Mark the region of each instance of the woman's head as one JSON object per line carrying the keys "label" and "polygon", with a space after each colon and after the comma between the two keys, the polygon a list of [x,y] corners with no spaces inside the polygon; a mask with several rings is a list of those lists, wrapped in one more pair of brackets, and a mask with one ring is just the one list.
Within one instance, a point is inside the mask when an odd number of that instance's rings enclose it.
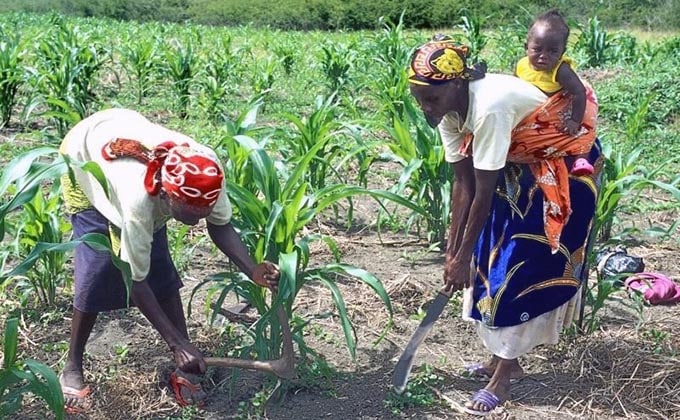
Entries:
{"label": "woman's head", "polygon": [[474,80],[484,78],[484,73],[475,68],[467,67],[467,60],[469,51],[468,47],[457,43],[448,37],[441,35],[435,35],[434,39],[422,45],[415,50],[411,58],[409,69],[409,83],[417,85],[440,85],[455,80]]}
{"label": "woman's head", "polygon": [[144,179],[144,187],[149,195],[154,196],[161,195],[173,217],[187,224],[196,224],[199,219],[206,217],[210,214],[222,190],[223,182],[223,173],[216,154],[209,148],[203,147],[199,149],[193,148],[186,144],[178,144],[172,141],[165,141],[150,149],[137,140],[117,138],[104,145],[102,155],[105,160],[114,160],[120,158],[132,158],[146,165],[146,171]]}
{"label": "woman's head", "polygon": [[222,190],[223,176],[217,157],[202,150],[196,150],[186,146],[177,146],[169,149],[160,169],[160,181],[162,190],[168,202],[171,214],[176,219],[187,224],[196,224],[200,219],[208,216],[216,202]]}
{"label": "woman's head", "polygon": [[538,17],[530,27],[525,45],[526,53],[530,63],[535,70],[544,71],[553,69],[557,64],[565,51],[570,31],[566,22],[559,12],[553,9]]}
{"label": "woman's head", "polygon": [[411,91],[424,113],[429,125],[435,127],[447,113],[457,110],[461,95],[456,94],[460,89],[467,87],[466,82],[483,78],[484,70],[480,67],[468,67],[466,63],[468,55],[468,48],[456,43],[448,37],[440,36],[435,36],[435,38],[417,48],[411,58],[408,78]]}
{"label": "woman's head", "polygon": [[169,213],[176,220],[187,225],[196,225],[200,220],[209,216],[214,206],[205,207],[207,206],[199,206],[193,205],[181,200],[174,196],[168,195],[164,192],[161,192],[161,196],[166,202]]}
{"label": "woman's head", "polygon": [[436,127],[447,114],[451,112],[460,112],[459,105],[461,96],[461,90],[468,86],[457,81],[453,81],[439,85],[425,85],[411,84],[410,89],[411,93],[423,112],[427,122],[432,128]]}

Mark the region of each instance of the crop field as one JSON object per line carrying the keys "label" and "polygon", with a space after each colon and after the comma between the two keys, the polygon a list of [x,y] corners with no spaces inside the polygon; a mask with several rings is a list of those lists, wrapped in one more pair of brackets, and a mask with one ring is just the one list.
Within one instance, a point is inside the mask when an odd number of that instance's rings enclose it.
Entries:
{"label": "crop field", "polygon": [[[64,414],[56,376],[63,368],[68,348],[73,292],[71,225],[61,198],[60,176],[79,162],[66,162],[58,152],[59,142],[72,126],[91,113],[108,108],[129,108],[214,148],[224,164],[235,224],[256,261],[276,261],[282,270],[281,303],[290,316],[296,352],[297,378],[287,382],[259,373],[210,367],[202,383],[209,396],[204,409],[178,407],[166,380],[174,365],[164,340],[135,308],[100,315],[87,348],[84,378],[94,390],[89,410],[70,418],[108,419],[157,418],[190,419],[306,419],[467,418],[454,410],[483,384],[464,375],[464,366],[485,358],[472,325],[460,320],[461,296],[456,294],[420,350],[407,392],[399,396],[390,389],[391,370],[442,281],[444,241],[449,220],[452,171],[444,159],[438,133],[428,126],[409,93],[405,69],[413,48],[433,36],[433,31],[405,30],[399,22],[382,22],[379,31],[294,32],[250,27],[212,27],[189,24],[119,22],[112,20],[17,13],[0,15],[0,328],[5,337],[0,378],[0,418],[61,418]],[[512,398],[491,418],[516,419],[680,419],[680,307],[648,305],[621,286],[620,278],[605,277],[595,269],[597,252],[622,245],[632,255],[642,257],[647,269],[680,279],[680,34],[607,29],[594,17],[573,29],[567,53],[576,60],[578,73],[594,87],[600,104],[598,133],[606,160],[595,223],[597,233],[581,323],[567,332],[558,346],[541,348],[520,360],[528,374],[512,386]],[[266,359],[280,355],[280,328],[267,293],[244,280],[209,240],[204,224],[193,227],[169,222],[170,251],[184,282],[182,293],[191,339],[206,355]],[[490,72],[511,74],[523,51],[526,27],[515,22],[486,28],[483,21],[468,15],[444,32],[470,46],[474,59],[486,61]],[[249,298],[254,307],[245,318],[227,319],[220,309],[237,301],[238,295]],[[100,237],[94,245],[111,248]]]}

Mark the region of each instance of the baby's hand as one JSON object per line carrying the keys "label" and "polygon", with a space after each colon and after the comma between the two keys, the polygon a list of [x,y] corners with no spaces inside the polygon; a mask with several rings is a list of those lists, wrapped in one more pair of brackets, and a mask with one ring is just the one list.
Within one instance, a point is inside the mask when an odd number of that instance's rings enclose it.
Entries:
{"label": "baby's hand", "polygon": [[573,120],[567,120],[565,123],[564,128],[564,132],[568,133],[570,136],[574,136],[578,135],[581,129],[581,125],[580,123]]}

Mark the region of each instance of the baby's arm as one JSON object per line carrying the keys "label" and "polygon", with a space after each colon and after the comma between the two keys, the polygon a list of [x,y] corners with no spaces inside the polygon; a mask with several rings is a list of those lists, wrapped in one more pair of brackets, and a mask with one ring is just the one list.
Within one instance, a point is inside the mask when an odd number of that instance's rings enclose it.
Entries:
{"label": "baby's arm", "polygon": [[565,123],[567,132],[572,135],[576,135],[580,130],[585,111],[586,103],[586,91],[584,86],[577,75],[567,63],[562,63],[559,68],[556,75],[557,82],[561,84],[564,90],[572,95],[572,114],[571,119]]}

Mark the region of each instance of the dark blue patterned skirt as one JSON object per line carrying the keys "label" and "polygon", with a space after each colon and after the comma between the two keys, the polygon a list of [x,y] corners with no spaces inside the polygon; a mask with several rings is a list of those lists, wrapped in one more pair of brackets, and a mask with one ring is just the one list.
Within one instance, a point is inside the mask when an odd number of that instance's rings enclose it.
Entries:
{"label": "dark blue patterned skirt", "polygon": [[518,325],[557,308],[571,299],[587,276],[584,264],[596,207],[600,176],[604,163],[600,153],[600,145],[597,141],[590,152],[589,160],[595,168],[595,174],[587,177],[570,177],[570,192],[572,213],[562,233],[560,249],[556,254],[552,254],[544,232],[543,217],[543,196],[527,166],[509,163],[499,177],[490,215],[477,243],[474,255],[476,271],[473,289],[473,306],[471,316],[489,327],[506,327]]}

